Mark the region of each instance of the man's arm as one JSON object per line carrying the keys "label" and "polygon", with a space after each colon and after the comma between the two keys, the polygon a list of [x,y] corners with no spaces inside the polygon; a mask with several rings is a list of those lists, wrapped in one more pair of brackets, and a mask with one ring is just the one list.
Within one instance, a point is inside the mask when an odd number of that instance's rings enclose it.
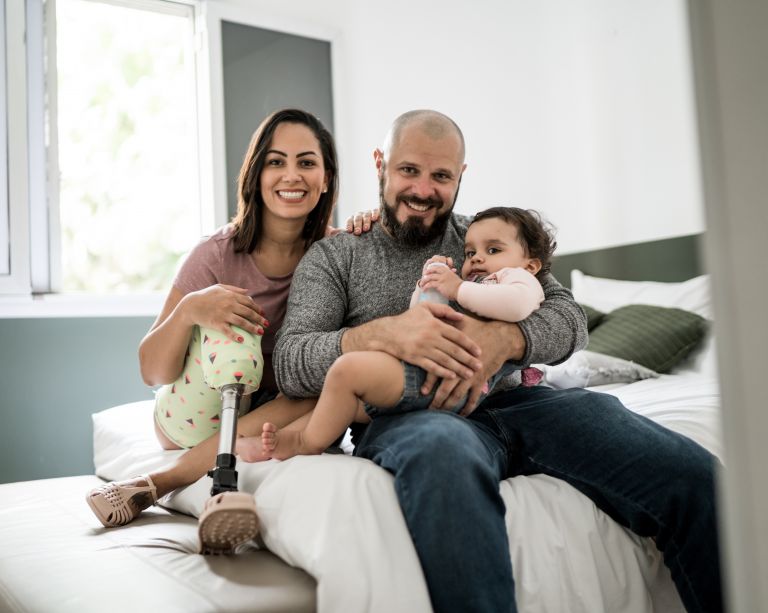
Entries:
{"label": "man's arm", "polygon": [[[469,398],[463,414],[471,414],[480,395],[482,387],[489,377],[500,369],[504,361],[511,361],[522,368],[533,363],[560,363],[569,357],[572,353],[585,347],[588,339],[586,317],[580,306],[574,301],[570,291],[561,285],[549,274],[542,283],[545,299],[541,306],[522,322],[510,323],[495,321],[481,321],[468,317],[456,325],[481,346],[483,367],[470,381],[443,381],[437,391],[432,406],[438,408],[445,406],[454,406],[468,393]],[[422,391],[427,394],[435,382],[435,377],[428,377]]]}
{"label": "man's arm", "polygon": [[542,282],[545,298],[540,307],[518,325],[525,339],[526,347],[525,352],[521,359],[511,358],[523,366],[534,364],[555,364],[563,362],[575,352],[586,347],[588,340],[587,320],[583,309],[576,303],[570,290],[561,285],[550,273]]}
{"label": "man's arm", "polygon": [[376,319],[352,328],[346,326],[349,305],[348,290],[351,256],[337,238],[316,243],[303,258],[295,271],[288,302],[288,308],[273,356],[273,365],[279,389],[290,397],[311,397],[320,393],[327,370],[342,353],[360,350],[380,350],[419,366],[441,378],[468,377],[481,367],[478,346],[463,333],[445,321],[459,321],[466,317],[443,305],[421,305],[400,315]]}
{"label": "man's arm", "polygon": [[284,322],[278,334],[275,349],[272,356],[275,375],[280,391],[290,397],[310,397],[319,396],[327,370],[341,353],[341,339],[344,331],[342,327],[347,310],[347,302],[344,271],[340,269],[339,258],[335,257],[330,240],[316,242],[302,259],[294,273]]}
{"label": "man's arm", "polygon": [[466,317],[443,304],[422,303],[397,316],[385,317],[345,330],[341,342],[342,353],[353,351],[383,351],[399,359],[422,368],[440,378],[471,377],[483,366],[478,359],[481,350],[469,337],[448,322],[459,323]]}

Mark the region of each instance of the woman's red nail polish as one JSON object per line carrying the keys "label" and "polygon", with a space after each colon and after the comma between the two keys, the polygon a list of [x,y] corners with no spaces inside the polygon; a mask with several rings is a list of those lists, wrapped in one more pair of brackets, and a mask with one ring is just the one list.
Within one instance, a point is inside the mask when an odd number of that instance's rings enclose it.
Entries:
{"label": "woman's red nail polish", "polygon": [[244,340],[245,339],[241,336],[238,336],[237,338],[237,342],[242,343]]}
{"label": "woman's red nail polish", "polygon": [[260,336],[264,334],[264,330],[260,328],[257,330],[257,334]]}

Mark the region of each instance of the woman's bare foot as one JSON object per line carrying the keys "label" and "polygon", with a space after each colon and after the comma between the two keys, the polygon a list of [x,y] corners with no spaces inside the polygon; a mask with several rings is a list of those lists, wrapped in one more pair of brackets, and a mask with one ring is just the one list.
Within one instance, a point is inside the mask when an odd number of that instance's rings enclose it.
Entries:
{"label": "woman's bare foot", "polygon": [[261,437],[255,436],[245,436],[236,439],[236,453],[239,458],[246,462],[257,462],[264,461],[271,459],[272,455],[263,448]]}

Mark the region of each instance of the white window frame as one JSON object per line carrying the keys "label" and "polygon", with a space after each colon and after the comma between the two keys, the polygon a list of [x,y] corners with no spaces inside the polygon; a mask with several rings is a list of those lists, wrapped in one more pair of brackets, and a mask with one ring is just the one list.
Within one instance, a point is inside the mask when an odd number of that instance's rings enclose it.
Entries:
{"label": "white window frame", "polygon": [[0,119],[4,124],[5,143],[0,143],[7,152],[4,168],[6,181],[8,244],[0,247],[8,250],[9,262],[9,272],[0,276],[0,293],[16,295],[30,294],[31,289],[29,251],[29,221],[27,115],[27,104],[26,53],[25,34],[26,28],[25,3],[12,0],[4,3],[4,42],[5,52],[3,69],[5,74],[5,113]]}
{"label": "white window frame", "polygon": [[[48,153],[40,155],[41,139],[45,139],[44,89],[35,77],[29,86],[24,68],[29,63],[40,66],[47,54],[50,62],[51,49],[43,51],[44,41],[55,38],[55,0],[0,0],[0,6],[6,2],[6,21],[8,117],[8,181],[11,258],[11,274],[0,278],[0,318],[127,316],[156,316],[161,309],[165,293],[124,296],[72,295],[56,292],[62,274],[51,255],[59,252],[58,187],[54,182],[58,176],[54,126],[48,126]],[[203,233],[209,232],[228,221],[221,21],[228,21],[331,42],[331,61],[333,73],[334,124],[337,143],[345,142],[341,118],[345,116],[343,76],[340,69],[343,50],[341,32],[328,26],[275,15],[239,4],[206,0],[163,0],[169,4],[193,6],[195,23],[200,185],[201,202],[213,204],[201,207]],[[127,6],[154,5],[162,0],[93,0]],[[28,26],[36,29],[40,36],[27,47],[24,36]],[[41,97],[29,106],[30,92]],[[27,128],[30,120],[38,122],[31,130]],[[29,154],[32,146],[39,148],[35,155]],[[48,81],[47,88],[56,87],[55,82]],[[30,109],[39,115],[30,119]]]}
{"label": "white window frame", "polygon": [[2,43],[0,47],[0,251],[0,278],[10,275],[9,230],[8,170],[6,117],[7,119],[7,94],[5,29],[6,25],[5,6],[5,0],[0,0],[0,39]]}
{"label": "white window frame", "polygon": [[[119,296],[61,293],[61,271],[59,266],[60,232],[58,201],[58,169],[55,94],[46,100],[47,91],[56,94],[56,71],[45,71],[45,61],[55,61],[55,44],[45,49],[46,41],[55,41],[55,0],[0,0],[0,7],[5,4],[5,40],[6,56],[2,67],[8,72],[4,83],[8,108],[0,117],[7,127],[7,164],[2,164],[8,180],[8,197],[10,274],[0,276],[0,318],[33,317],[153,316],[160,312],[165,292]],[[201,216],[202,231],[206,233],[227,221],[226,200],[216,197],[211,147],[214,125],[210,120],[211,100],[207,42],[202,15],[203,0],[93,0],[117,5],[177,12],[179,5],[192,8],[195,40],[195,66],[198,97],[197,101]],[[51,104],[47,134],[48,142],[46,147],[46,103]]]}

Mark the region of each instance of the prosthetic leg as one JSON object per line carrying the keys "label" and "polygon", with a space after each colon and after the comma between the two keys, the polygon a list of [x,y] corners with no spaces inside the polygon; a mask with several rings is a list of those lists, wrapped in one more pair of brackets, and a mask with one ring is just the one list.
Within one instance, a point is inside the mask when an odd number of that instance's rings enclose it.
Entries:
{"label": "prosthetic leg", "polygon": [[237,327],[232,327],[244,339],[242,343],[235,343],[218,331],[205,328],[200,328],[201,358],[204,381],[210,388],[220,390],[222,407],[220,415],[219,442],[216,464],[208,473],[212,480],[211,496],[199,520],[200,551],[204,554],[221,554],[232,553],[236,546],[255,537],[258,531],[258,523],[253,495],[238,492],[235,450],[237,434],[237,420],[241,413],[241,404],[244,396],[258,390],[263,372],[263,357],[261,351],[261,337],[252,335]]}

